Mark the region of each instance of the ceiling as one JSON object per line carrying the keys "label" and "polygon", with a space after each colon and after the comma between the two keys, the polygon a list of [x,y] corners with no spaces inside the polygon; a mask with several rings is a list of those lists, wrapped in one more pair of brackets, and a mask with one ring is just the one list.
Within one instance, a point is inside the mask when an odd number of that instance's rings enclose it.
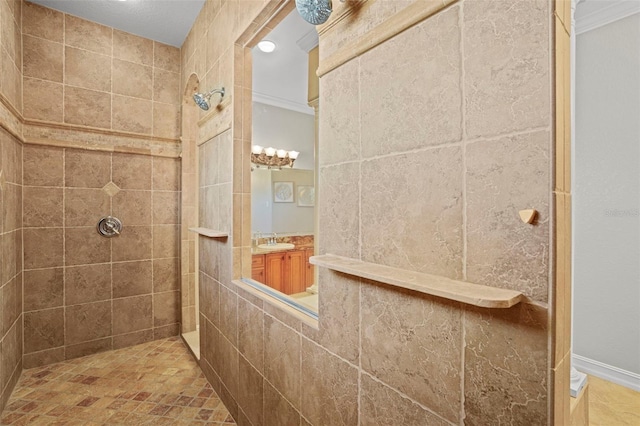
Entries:
{"label": "ceiling", "polygon": [[82,0],[28,0],[34,3],[137,35],[180,48],[206,0]]}

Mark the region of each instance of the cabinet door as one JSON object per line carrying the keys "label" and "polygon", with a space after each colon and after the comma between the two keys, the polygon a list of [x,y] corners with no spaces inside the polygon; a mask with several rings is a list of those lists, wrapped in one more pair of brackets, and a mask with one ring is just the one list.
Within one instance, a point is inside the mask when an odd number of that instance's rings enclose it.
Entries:
{"label": "cabinet door", "polygon": [[264,284],[265,282],[265,271],[264,267],[259,267],[261,268],[252,268],[252,273],[251,278],[256,281]]}
{"label": "cabinet door", "polygon": [[284,293],[283,284],[284,286],[284,275],[285,253],[272,253],[265,255],[265,271],[264,284]]}
{"label": "cabinet door", "polygon": [[265,268],[264,263],[265,255],[262,254],[258,255],[252,255],[252,273],[251,278],[256,281],[263,283],[265,282]]}
{"label": "cabinet door", "polygon": [[287,259],[285,283],[285,294],[292,294],[304,292],[306,288],[305,281],[305,255],[304,250],[287,251]]}
{"label": "cabinet door", "polygon": [[314,266],[309,262],[309,258],[314,255],[314,248],[309,248],[305,250],[305,287],[309,287],[313,285],[315,280],[315,273]]}

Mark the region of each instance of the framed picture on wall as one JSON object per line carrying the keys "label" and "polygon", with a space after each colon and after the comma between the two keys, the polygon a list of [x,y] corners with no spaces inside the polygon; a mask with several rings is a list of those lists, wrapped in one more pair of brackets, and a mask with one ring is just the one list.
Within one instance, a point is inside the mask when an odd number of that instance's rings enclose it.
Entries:
{"label": "framed picture on wall", "polygon": [[305,207],[313,207],[315,199],[315,190],[314,186],[304,185],[297,185],[297,198],[298,206]]}
{"label": "framed picture on wall", "polygon": [[293,182],[274,182],[274,189],[273,193],[274,197],[274,202],[281,203],[290,203],[294,202],[294,189]]}

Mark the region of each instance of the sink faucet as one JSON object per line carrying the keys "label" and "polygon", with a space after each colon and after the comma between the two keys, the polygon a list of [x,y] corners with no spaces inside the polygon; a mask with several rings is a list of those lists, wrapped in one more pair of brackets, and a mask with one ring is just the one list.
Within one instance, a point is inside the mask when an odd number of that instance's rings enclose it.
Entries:
{"label": "sink faucet", "polygon": [[277,235],[274,231],[272,234],[271,232],[271,237],[268,242],[268,245],[276,245],[276,241]]}

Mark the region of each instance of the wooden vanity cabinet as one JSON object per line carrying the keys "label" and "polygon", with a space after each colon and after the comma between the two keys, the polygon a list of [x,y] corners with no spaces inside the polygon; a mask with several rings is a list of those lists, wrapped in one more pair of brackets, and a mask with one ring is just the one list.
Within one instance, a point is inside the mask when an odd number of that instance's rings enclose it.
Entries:
{"label": "wooden vanity cabinet", "polygon": [[252,256],[252,279],[258,281],[287,295],[303,292],[306,290],[307,277],[306,277],[308,257],[306,255],[305,250],[291,250],[291,251],[262,254]]}
{"label": "wooden vanity cabinet", "polygon": [[305,289],[313,285],[315,278],[314,269],[314,265],[310,264],[309,258],[314,255],[314,248],[308,248],[304,250],[305,258]]}

